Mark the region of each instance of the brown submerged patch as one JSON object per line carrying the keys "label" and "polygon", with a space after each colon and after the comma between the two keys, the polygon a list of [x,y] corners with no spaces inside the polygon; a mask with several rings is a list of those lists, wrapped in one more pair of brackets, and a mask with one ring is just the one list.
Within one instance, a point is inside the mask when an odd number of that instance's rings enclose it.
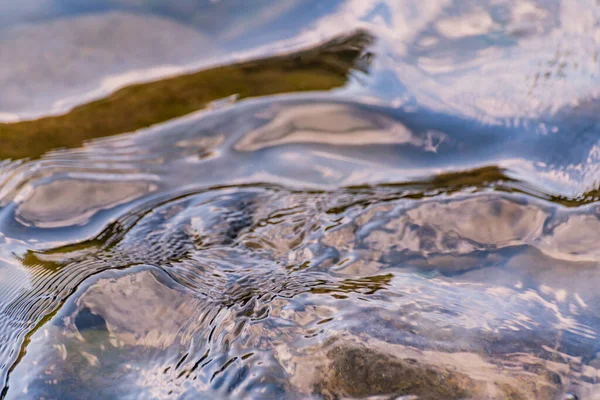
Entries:
{"label": "brown submerged patch", "polygon": [[300,91],[324,91],[343,86],[347,81],[353,69],[365,69],[360,60],[373,38],[365,32],[358,32],[351,35],[338,37],[316,47],[284,55],[214,68],[148,83],[132,85],[119,90],[105,98],[76,107],[67,114],[14,123],[0,123],[0,159],[16,159],[40,156],[51,149],[80,147],[85,140],[129,132],[188,114],[206,107],[210,102],[234,95],[239,99]]}
{"label": "brown submerged patch", "polygon": [[325,374],[325,380],[319,390],[328,398],[350,397],[359,398],[377,395],[417,395],[421,399],[457,399],[469,397],[476,384],[465,374],[421,363],[415,360],[398,358],[361,346],[350,346],[338,345],[328,352],[330,363],[329,369]]}
{"label": "brown submerged patch", "polygon": [[[561,384],[559,376],[547,366],[509,357],[501,360],[489,359],[474,353],[453,354],[433,351],[420,351],[409,347],[399,346],[371,340],[367,342],[352,339],[341,341],[335,340],[326,355],[327,361],[319,366],[313,388],[315,392],[327,399],[354,398],[395,398],[399,396],[415,396],[420,400],[481,399],[515,400],[528,399],[554,399],[559,393]],[[520,367],[507,369],[503,368],[504,363],[520,365]]]}

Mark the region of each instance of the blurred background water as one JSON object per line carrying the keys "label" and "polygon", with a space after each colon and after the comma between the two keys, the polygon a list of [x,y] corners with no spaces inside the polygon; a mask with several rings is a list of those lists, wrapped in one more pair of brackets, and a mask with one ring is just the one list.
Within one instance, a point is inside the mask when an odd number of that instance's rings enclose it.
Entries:
{"label": "blurred background water", "polygon": [[600,141],[599,98],[600,4],[594,0],[219,0],[27,0],[0,4],[0,397],[9,399],[162,398],[243,398],[600,399],[600,299],[597,288],[600,281]]}

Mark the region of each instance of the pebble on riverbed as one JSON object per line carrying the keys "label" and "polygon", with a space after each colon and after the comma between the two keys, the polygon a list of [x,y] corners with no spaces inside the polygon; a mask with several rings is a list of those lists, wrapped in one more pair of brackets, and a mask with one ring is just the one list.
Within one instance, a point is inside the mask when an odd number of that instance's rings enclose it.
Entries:
{"label": "pebble on riverbed", "polygon": [[[560,381],[556,374],[541,365],[536,365],[537,369],[532,373],[528,373],[526,368],[520,371],[509,372],[473,354],[464,354],[464,364],[453,363],[455,355],[448,355],[446,362],[428,363],[435,359],[439,361],[446,358],[444,354],[433,352],[423,352],[423,357],[419,360],[418,351],[400,346],[385,344],[370,345],[352,340],[348,341],[335,341],[327,353],[327,360],[314,387],[315,392],[328,399],[349,398],[370,398],[383,395],[393,399],[399,396],[417,396],[419,400],[436,399],[501,399],[505,400],[528,399],[555,399],[559,392]],[[390,352],[380,349],[380,345],[393,347]],[[397,351],[406,352],[407,359],[398,354]]]}

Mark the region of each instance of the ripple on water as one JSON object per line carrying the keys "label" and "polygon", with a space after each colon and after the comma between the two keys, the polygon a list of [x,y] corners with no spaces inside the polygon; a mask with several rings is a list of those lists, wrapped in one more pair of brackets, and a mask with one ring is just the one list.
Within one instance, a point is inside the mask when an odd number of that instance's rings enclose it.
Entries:
{"label": "ripple on water", "polygon": [[[37,320],[67,299],[56,315],[30,337],[28,350],[12,374],[9,396],[26,391],[51,397],[67,392],[76,399],[83,388],[108,396],[193,396],[276,397],[284,393],[301,397],[327,391],[355,396],[387,390],[419,392],[418,381],[436,376],[452,376],[453,386],[436,388],[451,393],[484,393],[488,390],[544,396],[560,392],[560,385],[574,378],[565,364],[569,354],[596,354],[599,320],[588,308],[598,300],[594,290],[583,290],[597,279],[595,261],[569,257],[569,243],[560,234],[564,224],[576,220],[581,212],[521,195],[459,194],[443,199],[416,200],[404,197],[397,189],[383,188],[366,190],[372,204],[353,204],[336,213],[330,211],[351,198],[354,202],[362,194],[344,191],[320,192],[291,191],[276,187],[233,187],[178,196],[131,213],[97,238],[76,247],[30,252],[22,261],[25,268],[44,279],[32,279],[33,287],[4,311],[15,321]],[[347,371],[346,363],[371,364],[379,350],[386,353],[398,379],[403,374],[414,377],[414,385],[403,388],[375,381],[363,387],[349,386],[356,371]],[[472,363],[462,365],[454,356],[446,359],[439,352],[476,357]],[[499,361],[519,366],[507,377],[500,372]],[[408,357],[416,360],[413,368],[403,364]],[[565,355],[556,362],[556,345]],[[39,306],[43,299],[55,299],[54,303]],[[484,382],[495,382],[493,388],[483,389]],[[124,223],[133,214],[136,223]]]}
{"label": "ripple on water", "polygon": [[[337,101],[322,103],[281,99],[276,105],[261,100],[185,118],[157,128],[90,144],[85,150],[62,151],[41,160],[6,167],[16,172],[3,212],[7,279],[0,322],[6,337],[1,353],[7,366],[16,359],[7,394],[10,399],[26,391],[38,396],[78,398],[84,389],[108,397],[214,396],[257,397],[340,395],[359,397],[365,394],[420,393],[426,396],[488,396],[492,393],[547,398],[573,385],[592,392],[599,323],[595,307],[598,254],[588,237],[599,222],[597,208],[585,198],[560,197],[543,179],[534,185],[521,170],[478,166],[476,151],[470,170],[462,171],[451,163],[469,147],[482,149],[494,142],[504,159],[516,160],[529,147],[513,148],[494,138],[496,127],[479,135],[451,124],[432,141],[432,124],[411,112]],[[393,381],[364,379],[364,387],[348,383],[380,364],[371,360],[385,352]],[[444,376],[452,384],[435,386],[439,393],[428,393],[418,382]],[[116,171],[105,166],[117,157],[123,180],[115,180]],[[347,369],[346,364],[371,365],[362,372]],[[534,136],[522,141],[530,146],[547,138]],[[404,388],[389,382],[408,379],[415,383]],[[327,115],[338,123],[309,122]],[[500,366],[508,364],[515,366],[507,377]],[[471,363],[460,364],[458,357],[474,357]],[[190,154],[213,152],[213,156],[196,158]],[[405,155],[418,171],[405,168]],[[235,129],[223,136],[224,125]],[[39,242],[28,241],[33,231]]]}
{"label": "ripple on water", "polygon": [[[330,37],[332,26],[367,28],[294,53],[215,68],[127,88],[61,116],[0,126],[0,135],[7,137],[6,157],[28,154],[21,146],[24,132],[37,160],[0,161],[0,377],[6,398],[355,398],[414,395],[426,399],[453,398],[555,399],[570,391],[584,398],[598,396],[600,304],[597,287],[600,258],[596,237],[600,224],[598,176],[600,162],[596,93],[593,87],[595,38],[580,31],[595,29],[589,17],[574,25],[580,1],[487,2],[347,1],[314,24],[316,34]],[[44,23],[63,35],[70,21],[92,36],[110,20],[154,21],[113,12]],[[154,60],[152,34],[143,40],[122,23],[109,39],[123,33],[140,41],[142,53],[123,55],[136,68]],[[157,17],[162,26],[191,39],[187,44],[209,46],[200,32]],[[165,36],[159,43],[161,51],[188,60],[188,47],[166,49],[174,38]],[[296,41],[279,43],[277,49],[312,42],[302,35]],[[287,3],[263,18],[295,9]],[[570,52],[562,52],[561,38],[574,43]],[[82,143],[85,139],[123,133],[117,136]],[[0,102],[19,105],[19,95]],[[94,68],[83,79],[97,79]],[[33,110],[51,100],[41,97]],[[306,90],[333,91],[286,94]]]}

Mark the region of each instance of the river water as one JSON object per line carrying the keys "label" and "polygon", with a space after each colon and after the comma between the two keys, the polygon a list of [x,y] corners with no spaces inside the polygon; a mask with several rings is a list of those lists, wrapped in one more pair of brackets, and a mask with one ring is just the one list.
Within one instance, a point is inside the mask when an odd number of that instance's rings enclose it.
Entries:
{"label": "river water", "polygon": [[355,399],[600,399],[600,244],[600,63],[600,4],[594,0],[259,0],[129,1],[31,0],[0,4],[0,208],[0,395],[3,399],[160,399],[164,398]]}

